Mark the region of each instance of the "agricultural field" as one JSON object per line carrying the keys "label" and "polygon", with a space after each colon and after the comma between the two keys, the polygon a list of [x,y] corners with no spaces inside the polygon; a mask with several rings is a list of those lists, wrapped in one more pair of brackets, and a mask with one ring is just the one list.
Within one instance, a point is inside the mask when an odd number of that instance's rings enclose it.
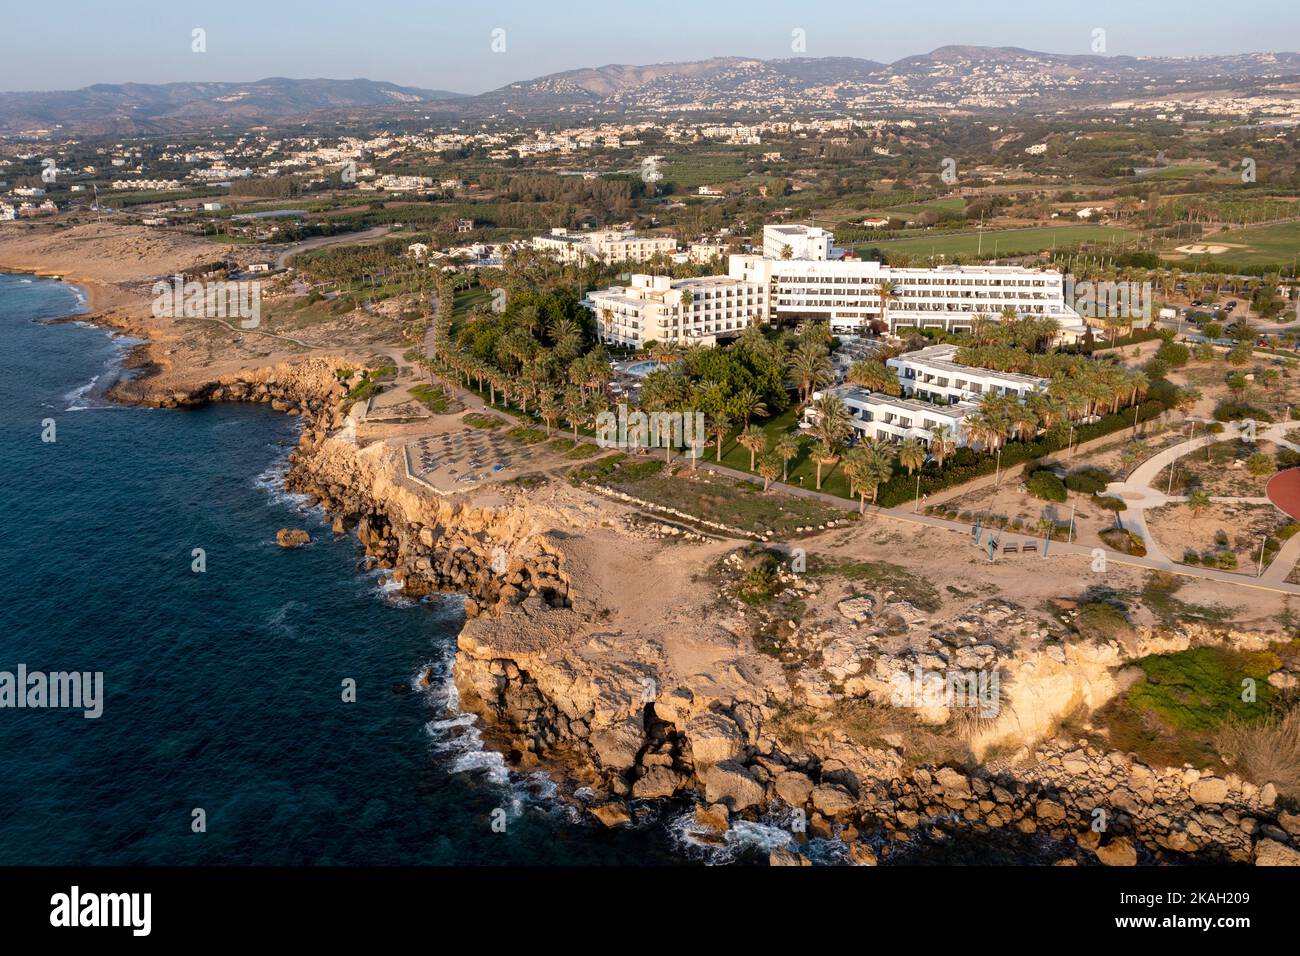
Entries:
{"label": "agricultural field", "polygon": [[931,237],[887,240],[865,244],[860,251],[876,247],[887,255],[903,255],[921,257],[995,258],[1000,256],[1021,255],[1071,248],[1085,242],[1098,243],[1112,243],[1118,248],[1137,239],[1137,234],[1130,230],[1112,226],[1080,224],[1055,227],[1033,227],[1021,229],[986,231],[981,235],[975,232],[945,235],[937,234]]}

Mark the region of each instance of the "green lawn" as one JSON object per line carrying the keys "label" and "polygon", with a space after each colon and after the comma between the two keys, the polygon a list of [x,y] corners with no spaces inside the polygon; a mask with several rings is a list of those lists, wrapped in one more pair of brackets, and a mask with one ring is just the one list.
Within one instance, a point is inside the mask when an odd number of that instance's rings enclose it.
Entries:
{"label": "green lawn", "polygon": [[1007,230],[986,230],[981,237],[977,232],[939,233],[929,237],[888,240],[864,244],[859,251],[877,247],[886,254],[899,254],[924,257],[935,256],[971,258],[975,257],[992,258],[1072,248],[1084,242],[1113,242],[1118,247],[1137,238],[1136,232],[1118,227],[1087,224],[1074,224],[1058,227],[1035,227]]}
{"label": "green lawn", "polygon": [[[810,456],[812,440],[803,436],[799,456],[790,462],[788,485],[816,489],[816,464]],[[768,437],[769,448],[773,447],[781,435],[794,430],[797,418],[796,408],[792,407],[783,413],[769,420],[755,422]],[[723,444],[722,464],[750,474],[750,452],[737,442],[738,430]],[[838,463],[822,468],[822,491],[845,498],[849,497],[848,482]],[[711,448],[706,451],[706,461],[716,461],[716,451]]]}
{"label": "green lawn", "polygon": [[[1216,234],[1201,238],[1171,242],[1166,252],[1172,252],[1177,245],[1198,244],[1214,244],[1231,246],[1229,250],[1211,257],[1216,264],[1232,267],[1258,266],[1275,264],[1290,268],[1300,250],[1300,223],[1285,223],[1273,225],[1255,226]],[[1187,256],[1185,261],[1194,262],[1206,258],[1202,256]]]}

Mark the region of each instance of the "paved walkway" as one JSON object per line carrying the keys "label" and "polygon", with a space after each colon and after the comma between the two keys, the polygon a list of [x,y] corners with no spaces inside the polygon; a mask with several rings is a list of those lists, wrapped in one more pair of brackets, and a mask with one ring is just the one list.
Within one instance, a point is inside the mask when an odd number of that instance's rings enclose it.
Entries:
{"label": "paved walkway", "polygon": [[[1128,510],[1120,513],[1120,523],[1143,539],[1148,558],[1175,566],[1171,570],[1192,568],[1177,563],[1167,556],[1149,529],[1146,518],[1146,511],[1168,504],[1185,502],[1187,497],[1169,495],[1151,484],[1167,466],[1201,448],[1246,433],[1246,426],[1239,421],[1226,424],[1224,432],[1217,434],[1206,431],[1201,435],[1163,450],[1140,464],[1125,481],[1109,483],[1105,493],[1125,501]],[[1255,580],[1287,591],[1296,586],[1284,584],[1300,556],[1300,534],[1287,540],[1264,572]],[[1285,439],[1290,423],[1274,423],[1263,430],[1256,429],[1255,440],[1265,440],[1289,449],[1300,451],[1295,444]],[[1212,502],[1234,504],[1275,504],[1267,497],[1218,496],[1210,498]]]}

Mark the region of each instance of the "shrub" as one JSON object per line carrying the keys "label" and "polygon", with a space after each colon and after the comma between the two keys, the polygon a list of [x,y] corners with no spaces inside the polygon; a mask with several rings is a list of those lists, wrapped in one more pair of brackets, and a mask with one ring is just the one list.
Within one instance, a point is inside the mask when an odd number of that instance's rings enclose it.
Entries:
{"label": "shrub", "polygon": [[1075,623],[1076,629],[1083,638],[1105,641],[1114,640],[1130,635],[1131,630],[1127,617],[1121,609],[1112,604],[1103,602],[1091,602],[1083,605],[1079,610]]}
{"label": "shrub", "polygon": [[1122,512],[1127,510],[1126,502],[1117,497],[1105,495],[1094,495],[1090,500],[1097,507],[1113,512]]}
{"label": "shrub", "polygon": [[1300,453],[1288,448],[1284,448],[1278,452],[1276,460],[1279,468],[1288,468],[1300,465]]}
{"label": "shrub", "polygon": [[1111,548],[1123,554],[1135,556],[1145,556],[1146,552],[1144,543],[1140,537],[1127,529],[1119,528],[1108,528],[1099,533],[1100,539]]}
{"label": "shrub", "polygon": [[1269,423],[1273,421],[1271,415],[1265,410],[1241,401],[1224,400],[1219,403],[1214,410],[1213,417],[1219,422],[1223,422],[1252,419],[1258,422]]}
{"label": "shrub", "polygon": [[1041,470],[1032,475],[1026,483],[1028,491],[1036,497],[1046,500],[1058,502],[1063,502],[1067,500],[1066,485],[1053,472]]}
{"label": "shrub", "polygon": [[1200,564],[1200,554],[1193,549],[1186,549],[1182,558],[1183,563],[1191,565],[1196,565]]}
{"label": "shrub", "polygon": [[1293,708],[1286,713],[1258,723],[1247,723],[1239,718],[1231,718],[1222,725],[1215,737],[1215,747],[1226,764],[1254,783],[1262,786],[1271,781],[1282,795],[1292,798],[1300,797],[1300,708]]}
{"label": "shrub", "polygon": [[1089,467],[1067,474],[1065,481],[1066,488],[1075,492],[1087,494],[1096,494],[1104,490],[1109,482],[1110,475],[1102,469],[1094,467]]}
{"label": "shrub", "polygon": [[1261,452],[1256,452],[1247,458],[1245,465],[1247,472],[1253,476],[1260,477],[1271,474],[1274,470],[1274,465],[1269,456]]}
{"label": "shrub", "polygon": [[1155,357],[1172,367],[1180,367],[1188,363],[1190,356],[1190,351],[1186,345],[1166,339],[1155,353]]}

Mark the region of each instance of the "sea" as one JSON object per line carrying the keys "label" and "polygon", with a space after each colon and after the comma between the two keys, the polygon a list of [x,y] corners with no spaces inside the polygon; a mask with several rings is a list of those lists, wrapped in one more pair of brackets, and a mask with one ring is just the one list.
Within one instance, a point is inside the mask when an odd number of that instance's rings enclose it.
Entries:
{"label": "sea", "polygon": [[[85,709],[0,707],[0,864],[400,864],[404,865],[633,864],[731,859],[737,849],[697,847],[670,813],[617,833],[593,823],[543,775],[514,772],[482,742],[476,718],[459,710],[449,674],[464,606],[454,593],[409,601],[366,561],[354,536],[333,538],[324,514],[283,489],[283,474],[300,425],[264,406],[218,405],[191,411],[123,407],[105,398],[134,342],[66,317],[85,313],[86,295],[74,284],[0,273],[0,671],[102,673],[102,715],[88,719]],[[306,528],[313,542],[300,550],[282,550],[273,539],[281,527]],[[418,678],[430,666],[435,679],[423,689]]]}

